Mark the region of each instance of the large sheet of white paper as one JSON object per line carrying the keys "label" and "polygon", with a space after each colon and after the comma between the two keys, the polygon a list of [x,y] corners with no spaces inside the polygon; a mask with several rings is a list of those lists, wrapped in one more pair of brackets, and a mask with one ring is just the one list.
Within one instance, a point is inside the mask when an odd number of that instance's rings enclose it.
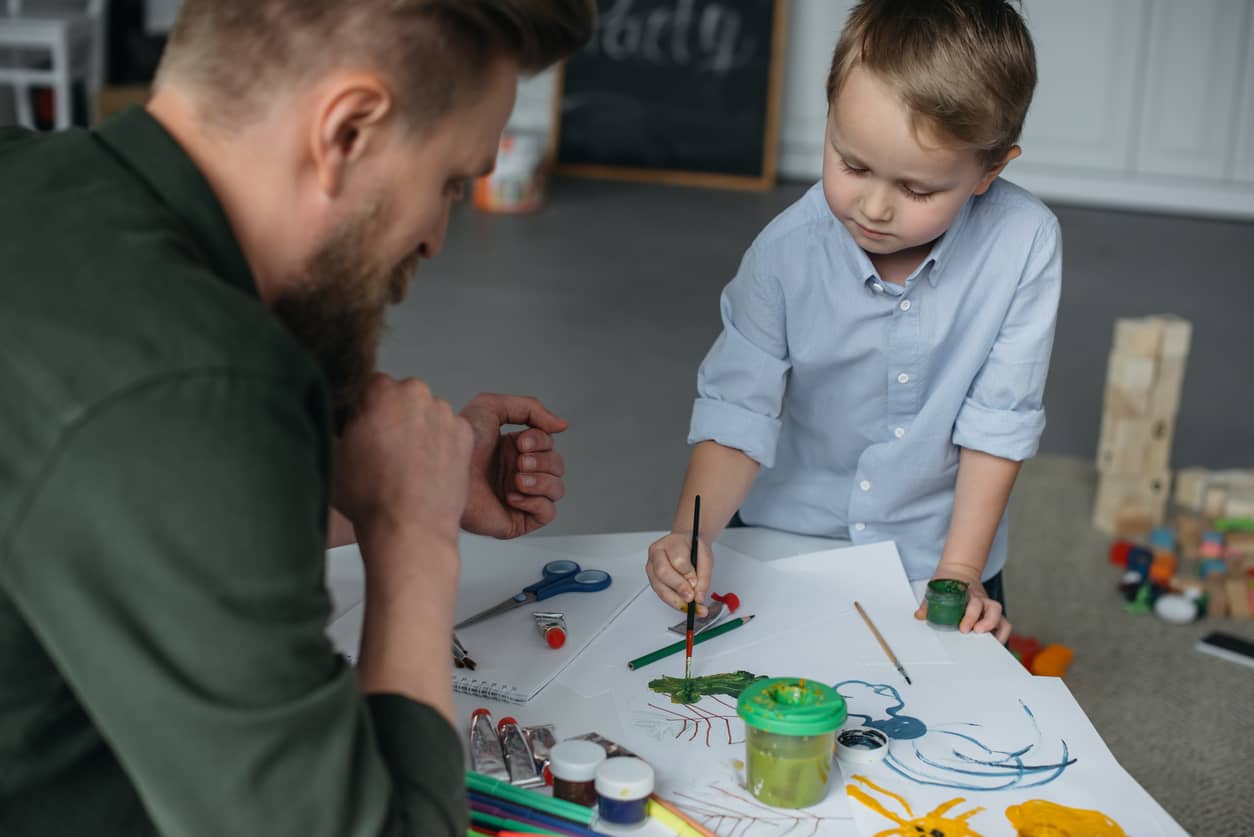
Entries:
{"label": "large sheet of white paper", "polygon": [[[741,603],[733,618],[754,614],[753,622],[696,646],[693,660],[701,660],[729,649],[761,642],[773,636],[794,631],[798,626],[829,617],[827,596],[824,590],[810,588],[796,576],[775,571],[773,563],[765,563],[724,546],[716,546],[712,593],[735,592]],[[682,653],[657,662],[636,673],[628,672],[627,662],[684,638],[667,629],[683,621],[686,615],[665,605],[649,588],[630,604],[614,623],[562,676],[564,685],[589,696],[609,688],[641,691],[647,681],[661,673],[682,673],[685,659]],[[637,555],[638,570],[643,574],[644,556]]]}
{"label": "large sheet of white paper", "polygon": [[877,727],[890,737],[889,751],[884,762],[848,771],[843,777],[861,834],[914,833],[917,825],[929,833],[1012,836],[1020,833],[1083,834],[1097,837],[1185,834],[1117,762],[1060,679],[1039,677],[1016,681],[963,679],[898,688],[896,684],[853,680],[838,685],[849,704],[852,722]]}
{"label": "large sheet of white paper", "polygon": [[769,566],[797,579],[797,584],[820,593],[831,603],[824,624],[810,626],[819,637],[815,649],[838,643],[843,659],[869,664],[888,663],[887,656],[852,605],[855,599],[861,604],[896,656],[908,670],[911,663],[920,664],[946,663],[950,660],[931,627],[924,621],[913,618],[917,603],[895,546],[891,541],[790,557],[771,562]]}

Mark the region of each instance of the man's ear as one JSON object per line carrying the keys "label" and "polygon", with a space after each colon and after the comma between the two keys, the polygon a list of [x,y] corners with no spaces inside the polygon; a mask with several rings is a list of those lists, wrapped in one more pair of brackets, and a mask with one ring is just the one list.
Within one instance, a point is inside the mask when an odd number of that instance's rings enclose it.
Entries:
{"label": "man's ear", "polygon": [[975,195],[982,195],[989,189],[994,181],[1011,161],[1021,156],[1021,147],[1017,145],[1013,145],[1007,152],[1001,161],[986,171],[978,186],[974,192]]}
{"label": "man's ear", "polygon": [[344,187],[354,166],[385,143],[385,134],[395,110],[393,97],[388,87],[374,75],[355,75],[338,81],[320,101],[317,114],[310,136],[311,155],[320,187],[329,197],[338,194]]}

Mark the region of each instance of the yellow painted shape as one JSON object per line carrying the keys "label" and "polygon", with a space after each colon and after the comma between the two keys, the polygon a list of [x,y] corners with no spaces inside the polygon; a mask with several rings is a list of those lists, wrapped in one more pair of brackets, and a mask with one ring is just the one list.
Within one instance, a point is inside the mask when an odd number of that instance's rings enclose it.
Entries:
{"label": "yellow painted shape", "polygon": [[943,815],[966,800],[960,797],[947,801],[922,817],[915,818],[911,806],[903,797],[875,784],[865,776],[853,775],[851,779],[897,801],[908,820],[891,812],[883,803],[854,784],[847,784],[847,794],[872,810],[893,821],[900,827],[876,833],[875,837],[914,837],[920,833],[940,837],[981,837],[978,833],[971,829],[966,820],[983,811],[984,807],[976,807],[951,819]]}
{"label": "yellow painted shape", "polygon": [[1033,800],[1017,805],[1008,807],[1005,813],[1020,837],[1128,837],[1117,823],[1101,812],[1085,809],[1071,808],[1043,800]]}

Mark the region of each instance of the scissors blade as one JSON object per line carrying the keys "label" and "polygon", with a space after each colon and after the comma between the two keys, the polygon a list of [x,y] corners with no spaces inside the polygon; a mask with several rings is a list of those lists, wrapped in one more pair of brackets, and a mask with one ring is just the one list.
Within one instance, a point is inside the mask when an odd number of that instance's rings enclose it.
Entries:
{"label": "scissors blade", "polygon": [[453,629],[458,630],[483,621],[514,609],[528,603],[536,601],[535,593],[523,593],[507,599],[496,605],[486,609],[456,624]]}

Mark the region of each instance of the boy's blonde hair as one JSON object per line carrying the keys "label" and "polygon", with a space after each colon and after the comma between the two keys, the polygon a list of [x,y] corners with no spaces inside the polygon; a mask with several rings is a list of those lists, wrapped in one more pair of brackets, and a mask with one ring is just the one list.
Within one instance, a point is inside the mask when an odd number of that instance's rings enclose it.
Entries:
{"label": "boy's blonde hair", "polygon": [[393,82],[401,115],[411,127],[421,129],[475,93],[493,59],[502,57],[515,59],[523,72],[535,72],[571,54],[589,39],[595,20],[594,0],[294,0],[184,0],[159,69],[157,83],[176,81],[191,85],[205,100],[207,114],[217,122],[238,125],[254,118],[281,89],[338,68],[381,71]]}
{"label": "boy's blonde hair", "polygon": [[832,105],[851,69],[860,64],[893,86],[913,115],[916,132],[922,123],[960,145],[975,150],[981,163],[988,168],[1000,163],[1019,138],[1037,80],[1034,46],[1022,17],[1006,0],[862,0],[851,12],[836,47],[827,83],[828,106]]}

